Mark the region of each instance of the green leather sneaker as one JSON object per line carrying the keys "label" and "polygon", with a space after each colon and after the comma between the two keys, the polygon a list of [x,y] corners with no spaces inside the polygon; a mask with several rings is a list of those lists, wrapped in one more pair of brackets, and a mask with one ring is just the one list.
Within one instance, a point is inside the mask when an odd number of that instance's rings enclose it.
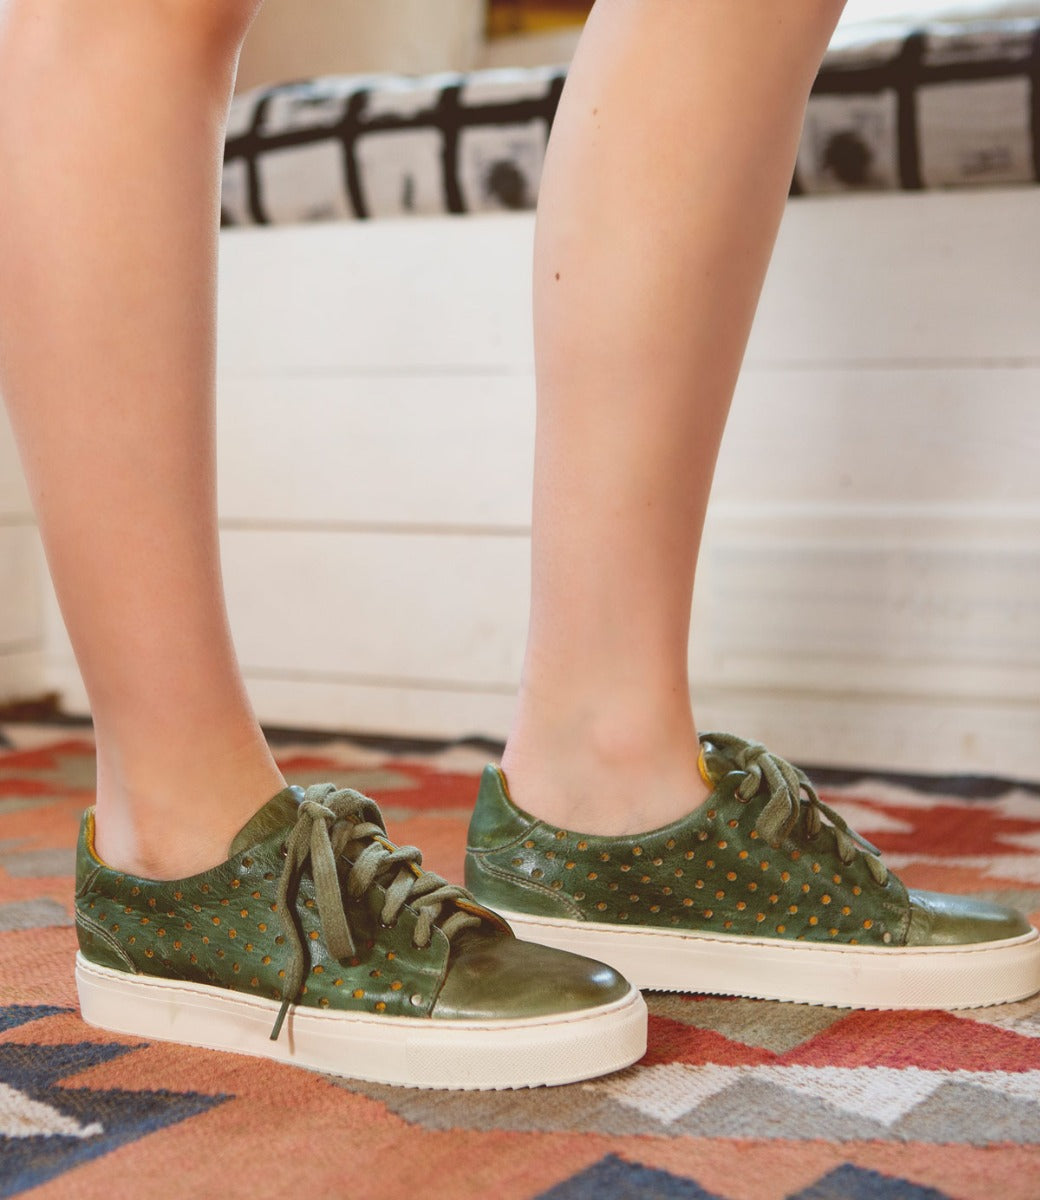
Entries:
{"label": "green leather sneaker", "polygon": [[861,1008],[963,1008],[1019,1000],[1040,990],[1040,935],[1017,911],[970,897],[908,890],[883,864],[876,850],[821,801],[804,773],[760,745],[723,733],[702,736],[701,768],[713,794],[690,815],[666,826],[633,836],[603,837],[553,827],[514,806],[500,768],[486,767],[469,833],[465,882],[474,895],[504,916],[522,937],[600,957],[642,988],[715,993]]}
{"label": "green leather sneaker", "polygon": [[516,939],[506,922],[477,903],[466,890],[422,869],[419,850],[391,843],[374,800],[330,785],[286,789],[269,801],[238,834],[224,863],[201,874],[169,883],[139,878],[108,868],[95,853],[93,809],[85,813],[78,847],[76,916],[79,944],[76,973],[83,1018],[92,1024],[124,1034],[260,1055],[358,1079],[423,1087],[504,1088],[564,1083],[608,1073],[640,1059],[646,1048],[646,1007],[639,992],[607,965]]}

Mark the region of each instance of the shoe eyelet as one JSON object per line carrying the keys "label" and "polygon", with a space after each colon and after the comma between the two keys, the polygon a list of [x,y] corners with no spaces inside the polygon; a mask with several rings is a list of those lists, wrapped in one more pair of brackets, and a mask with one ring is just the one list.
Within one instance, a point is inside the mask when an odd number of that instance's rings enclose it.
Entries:
{"label": "shoe eyelet", "polygon": [[287,858],[288,850],[287,845],[284,841],[279,848],[279,853],[282,858]]}

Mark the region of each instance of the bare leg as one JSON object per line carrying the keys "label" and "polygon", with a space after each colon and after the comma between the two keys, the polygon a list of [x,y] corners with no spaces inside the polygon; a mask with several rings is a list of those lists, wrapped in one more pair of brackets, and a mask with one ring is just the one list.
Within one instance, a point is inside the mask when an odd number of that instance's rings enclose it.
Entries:
{"label": "bare leg", "polygon": [[247,702],[228,633],[218,556],[214,476],[214,320],[220,160],[224,123],[240,44],[259,0],[9,0],[0,18],[0,350],[2,386],[18,437],[58,594],[90,698],[98,740],[98,849],[113,865],[149,876],[178,877],[223,860],[232,834],[283,784]]}
{"label": "bare leg", "polygon": [[502,760],[515,801],[533,813],[570,828],[612,834],[652,828],[687,812],[708,793],[697,771],[698,744],[687,673],[687,646],[694,571],[717,450],[790,183],[808,93],[844,0],[690,0],[598,0],[568,79],[550,145],[539,204],[534,280],[538,401],[531,620],[518,714]]}

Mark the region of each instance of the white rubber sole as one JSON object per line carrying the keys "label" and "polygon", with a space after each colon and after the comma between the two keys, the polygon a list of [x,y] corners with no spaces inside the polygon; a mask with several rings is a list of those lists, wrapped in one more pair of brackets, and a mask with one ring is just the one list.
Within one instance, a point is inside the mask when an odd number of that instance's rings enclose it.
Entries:
{"label": "white rubber sole", "polygon": [[1040,933],[1036,930],[1016,938],[970,945],[911,948],[836,945],[721,934],[692,934],[686,931],[600,924],[534,916],[495,908],[521,938],[577,953],[607,963],[639,988],[730,995],[830,1006],[876,1009],[954,1009],[980,1007],[1021,1000],[1040,991]]}
{"label": "white rubber sole", "polygon": [[610,1005],[571,1013],[521,1020],[478,1021],[380,1016],[292,1006],[277,1042],[269,1039],[280,1003],[216,987],[125,973],[98,966],[77,953],[76,976],[82,1016],[88,1023],[117,1033],[269,1058],[323,1072],[373,1082],[424,1088],[481,1089],[522,1088],[563,1084],[596,1077],[631,1065],[646,1053],[647,1007],[638,989]]}

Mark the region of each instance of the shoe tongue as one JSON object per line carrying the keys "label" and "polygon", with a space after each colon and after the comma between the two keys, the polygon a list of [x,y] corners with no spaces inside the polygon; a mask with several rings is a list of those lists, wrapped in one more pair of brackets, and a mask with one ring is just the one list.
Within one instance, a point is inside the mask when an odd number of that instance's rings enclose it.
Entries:
{"label": "shoe tongue", "polygon": [[277,832],[295,823],[298,808],[304,797],[304,790],[297,786],[288,786],[266,803],[245,825],[236,836],[231,844],[229,855],[234,856],[266,840]]}

